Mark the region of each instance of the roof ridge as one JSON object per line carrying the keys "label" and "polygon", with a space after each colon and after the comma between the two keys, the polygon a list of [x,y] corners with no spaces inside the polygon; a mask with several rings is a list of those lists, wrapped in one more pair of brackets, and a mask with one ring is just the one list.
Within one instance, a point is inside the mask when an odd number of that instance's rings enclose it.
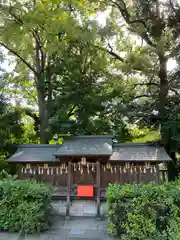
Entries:
{"label": "roof ridge", "polygon": [[112,140],[114,136],[112,135],[79,135],[75,136],[65,136],[64,139],[91,139],[89,138],[97,139],[112,138]]}
{"label": "roof ridge", "polygon": [[159,143],[155,142],[139,143],[129,142],[131,143],[113,143],[113,147],[120,146],[127,147],[132,146],[130,147],[143,146],[156,146],[163,147],[163,145]]}
{"label": "roof ridge", "polygon": [[63,144],[21,144],[16,146],[18,147],[16,148],[45,148],[58,147],[62,145]]}

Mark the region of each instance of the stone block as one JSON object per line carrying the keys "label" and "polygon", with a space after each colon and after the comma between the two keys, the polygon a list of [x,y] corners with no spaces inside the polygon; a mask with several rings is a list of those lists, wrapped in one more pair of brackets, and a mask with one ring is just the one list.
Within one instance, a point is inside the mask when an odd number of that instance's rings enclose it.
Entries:
{"label": "stone block", "polygon": [[66,201],[60,200],[53,200],[52,203],[52,205],[54,212],[55,215],[65,215],[66,211]]}
{"label": "stone block", "polygon": [[92,204],[93,205],[90,204],[85,206],[84,205],[83,210],[84,216],[96,216],[96,206]]}
{"label": "stone block", "polygon": [[72,203],[73,206],[80,206],[80,207],[84,205],[85,204],[85,200],[73,200]]}
{"label": "stone block", "polygon": [[100,212],[101,216],[103,216],[107,215],[108,211],[107,203],[106,202],[102,202],[100,208]]}
{"label": "stone block", "polygon": [[83,206],[74,206],[72,205],[70,209],[70,216],[83,216]]}
{"label": "stone block", "polygon": [[[71,202],[70,211],[70,216],[81,216],[92,217],[96,216],[97,212],[97,205],[95,200],[74,200]],[[54,210],[54,214],[56,215],[60,215],[64,216],[66,213],[66,200],[54,200],[53,199],[52,204]],[[107,206],[106,202],[102,202],[100,208],[101,217],[102,216],[106,216],[107,212]]]}

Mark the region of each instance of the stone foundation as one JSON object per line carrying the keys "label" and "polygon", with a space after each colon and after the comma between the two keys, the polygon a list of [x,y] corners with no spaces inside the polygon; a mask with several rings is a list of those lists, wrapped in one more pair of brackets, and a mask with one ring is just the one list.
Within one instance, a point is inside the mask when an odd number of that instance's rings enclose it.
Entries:
{"label": "stone foundation", "polygon": [[[70,210],[70,216],[84,216],[95,217],[97,214],[97,205],[95,200],[72,200]],[[54,210],[54,214],[56,215],[60,215],[65,216],[66,212],[66,201],[64,200],[52,200],[52,205]],[[106,202],[101,202],[100,210],[101,216],[105,216],[107,213],[107,206]]]}

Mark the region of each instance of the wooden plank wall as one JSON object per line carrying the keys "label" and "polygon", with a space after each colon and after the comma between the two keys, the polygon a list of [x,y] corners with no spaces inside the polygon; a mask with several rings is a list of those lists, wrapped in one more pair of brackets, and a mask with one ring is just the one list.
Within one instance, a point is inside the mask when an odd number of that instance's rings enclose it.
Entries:
{"label": "wooden plank wall", "polygon": [[124,166],[118,165],[113,165],[113,167],[108,169],[101,168],[101,186],[104,187],[108,185],[108,183],[128,184],[141,183],[145,183],[145,184],[151,181],[156,181],[156,177],[157,171],[155,166],[152,166],[152,168],[146,169],[145,170],[144,166],[131,167],[130,169],[126,169]]}
{"label": "wooden plank wall", "polygon": [[[100,164],[100,188],[106,188],[109,183],[114,183],[123,184],[130,183],[128,184],[139,183],[147,183],[151,181],[158,181],[162,182],[167,181],[167,175],[165,171],[162,173],[161,171],[159,172],[156,165],[152,165],[150,168],[146,168],[142,165],[134,166],[129,168],[129,169],[122,165],[118,164],[114,164],[109,167],[104,164]],[[18,175],[20,179],[35,179],[41,182],[50,183],[56,186],[67,186],[68,169],[66,164],[63,168],[57,165],[55,166],[49,166],[46,170],[41,166],[33,165],[29,170],[23,166],[19,169]],[[97,183],[96,167],[96,163],[90,163],[88,167],[81,165],[78,163],[71,163],[71,185],[96,185]]]}

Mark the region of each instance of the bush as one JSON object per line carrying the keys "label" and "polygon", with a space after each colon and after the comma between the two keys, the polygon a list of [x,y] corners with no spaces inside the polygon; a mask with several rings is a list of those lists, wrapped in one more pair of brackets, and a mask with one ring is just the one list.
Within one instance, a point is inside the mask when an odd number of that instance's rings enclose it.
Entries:
{"label": "bush", "polygon": [[50,223],[49,218],[52,211],[50,202],[51,200],[51,192],[49,188],[42,184],[39,184],[34,181],[28,181],[18,180],[16,181],[8,179],[4,179],[0,181],[0,229],[9,231],[14,232],[19,232],[28,233],[39,232],[48,229]]}
{"label": "bush", "polygon": [[0,173],[0,180],[6,179],[13,180],[13,178],[8,172],[3,169]]}
{"label": "bush", "polygon": [[145,185],[116,185],[110,184],[108,188],[107,194],[108,208],[108,230],[111,235],[117,236],[124,240],[162,240],[166,239],[171,240],[176,240],[180,239],[180,181],[159,185],[152,183]]}

